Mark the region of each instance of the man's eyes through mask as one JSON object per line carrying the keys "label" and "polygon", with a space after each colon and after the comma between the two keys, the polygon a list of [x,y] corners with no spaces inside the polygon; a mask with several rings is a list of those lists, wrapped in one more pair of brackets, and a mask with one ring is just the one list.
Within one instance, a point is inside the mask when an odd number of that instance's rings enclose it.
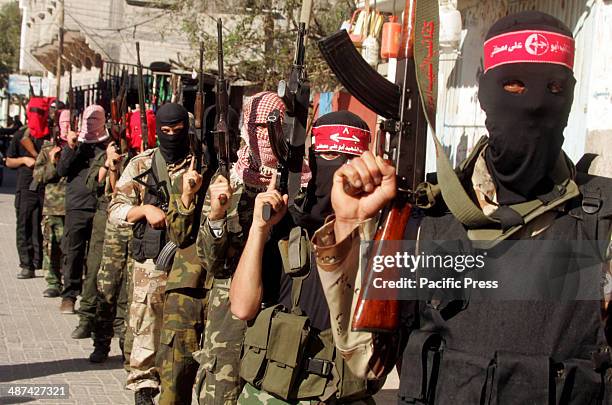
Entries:
{"label": "man's eyes through mask", "polygon": [[503,83],[503,87],[505,91],[514,94],[521,94],[525,93],[527,89],[526,88],[523,82],[519,80],[508,80]]}
{"label": "man's eyes through mask", "polygon": [[[513,94],[524,94],[527,90],[525,85],[521,80],[511,79],[513,80],[508,80],[503,83],[503,87],[506,92]],[[564,85],[560,81],[554,80],[548,83],[547,86],[548,91],[552,94],[559,94],[563,93],[564,89]]]}
{"label": "man's eyes through mask", "polygon": [[556,81],[552,81],[548,83],[547,87],[549,91],[553,94],[559,94],[563,92],[564,88],[562,84],[560,82]]}

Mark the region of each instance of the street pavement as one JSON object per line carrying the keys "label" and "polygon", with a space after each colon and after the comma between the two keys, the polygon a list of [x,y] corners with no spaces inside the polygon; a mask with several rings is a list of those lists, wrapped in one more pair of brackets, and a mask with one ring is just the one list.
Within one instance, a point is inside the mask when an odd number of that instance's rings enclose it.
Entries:
{"label": "street pavement", "polygon": [[[43,298],[42,293],[46,286],[41,270],[37,271],[35,279],[17,280],[18,258],[15,247],[14,172],[5,169],[4,183],[0,190],[0,385],[39,384],[68,384],[70,394],[69,399],[37,400],[31,397],[10,397],[6,396],[0,397],[0,404],[36,403],[49,404],[101,404],[112,405],[133,404],[133,393],[124,388],[126,373],[123,368],[117,339],[113,339],[109,360],[102,364],[89,363],[88,357],[93,350],[91,339],[73,340],[69,335],[78,323],[78,315],[63,315],[59,313],[60,298]],[[377,404],[392,404],[396,402],[397,374],[393,372],[384,388],[376,397]]]}

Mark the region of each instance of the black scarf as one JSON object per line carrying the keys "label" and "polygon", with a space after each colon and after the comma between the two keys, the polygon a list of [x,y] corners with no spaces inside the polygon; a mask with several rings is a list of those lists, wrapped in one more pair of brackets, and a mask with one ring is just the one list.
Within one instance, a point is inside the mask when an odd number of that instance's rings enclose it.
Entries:
{"label": "black scarf", "polygon": [[303,209],[303,214],[299,221],[301,226],[307,229],[311,235],[324,224],[325,218],[333,213],[331,198],[331,193],[334,173],[344,164],[349,160],[349,156],[344,154],[339,154],[334,160],[328,160],[320,156],[310,153],[309,163],[312,174],[312,178],[309,182]]}
{"label": "black scarf", "polygon": [[[179,162],[189,154],[189,116],[187,111],[182,105],[174,103],[168,103],[159,108],[156,115],[156,130],[159,143],[159,149],[166,163],[171,164]],[[164,126],[174,125],[183,121],[184,128],[179,132],[172,135],[165,134],[160,130]]]}
{"label": "black scarf", "polygon": [[[498,204],[503,205],[516,204],[533,199],[550,191],[553,185],[549,175],[559,158],[564,140],[563,132],[566,127],[572,103],[575,81],[572,70],[564,66],[545,63],[514,63],[494,67],[483,75],[480,80],[478,93],[481,106],[486,113],[486,126],[489,133],[489,144],[485,155],[487,166],[496,184]],[[568,36],[572,36],[571,32],[559,21],[548,15],[537,12],[524,12],[499,20],[491,29],[487,35],[487,39],[506,32],[534,29],[561,33]],[[503,85],[511,81],[521,81],[525,86],[526,91],[522,94],[514,94],[506,91]],[[562,87],[561,93],[555,94],[549,90],[553,81]]]}

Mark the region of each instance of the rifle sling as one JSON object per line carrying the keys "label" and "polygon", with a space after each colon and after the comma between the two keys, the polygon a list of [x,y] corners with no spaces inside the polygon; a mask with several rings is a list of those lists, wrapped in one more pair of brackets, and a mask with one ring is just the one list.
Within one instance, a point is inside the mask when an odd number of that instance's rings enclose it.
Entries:
{"label": "rifle sling", "polygon": [[[437,135],[432,130],[437,156],[437,174],[441,193],[445,203],[453,215],[468,228],[468,236],[471,241],[491,241],[482,245],[483,249],[495,246],[499,241],[507,239],[543,213],[560,206],[569,200],[579,195],[578,185],[571,179],[571,168],[565,154],[561,153],[555,167],[551,173],[551,177],[556,184],[553,192],[533,200],[500,208],[490,216],[485,215],[481,209],[474,203],[465,190],[451,164]],[[478,155],[486,144],[479,142],[479,148],[474,150],[473,155]],[[522,222],[515,221],[517,217],[522,218]]]}
{"label": "rifle sling", "polygon": [[170,191],[172,187],[172,184],[170,180],[166,162],[161,154],[159,147],[154,153],[154,160],[156,171],[156,173],[159,177],[161,184],[165,186],[169,196],[170,195]]}

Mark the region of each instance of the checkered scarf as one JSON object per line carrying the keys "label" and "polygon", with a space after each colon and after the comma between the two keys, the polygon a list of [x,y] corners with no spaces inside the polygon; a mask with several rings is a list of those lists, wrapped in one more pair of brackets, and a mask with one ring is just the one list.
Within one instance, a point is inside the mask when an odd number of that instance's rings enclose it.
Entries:
{"label": "checkered scarf", "polygon": [[[286,108],[280,97],[271,92],[261,92],[246,99],[243,108],[241,135],[245,145],[237,152],[238,159],[234,166],[235,173],[249,187],[260,190],[266,189],[277,166],[278,162],[271,149],[267,127],[267,119],[269,114],[276,109],[280,111],[281,121],[283,120]],[[308,166],[304,163],[302,179],[302,185],[306,186],[311,176]]]}

